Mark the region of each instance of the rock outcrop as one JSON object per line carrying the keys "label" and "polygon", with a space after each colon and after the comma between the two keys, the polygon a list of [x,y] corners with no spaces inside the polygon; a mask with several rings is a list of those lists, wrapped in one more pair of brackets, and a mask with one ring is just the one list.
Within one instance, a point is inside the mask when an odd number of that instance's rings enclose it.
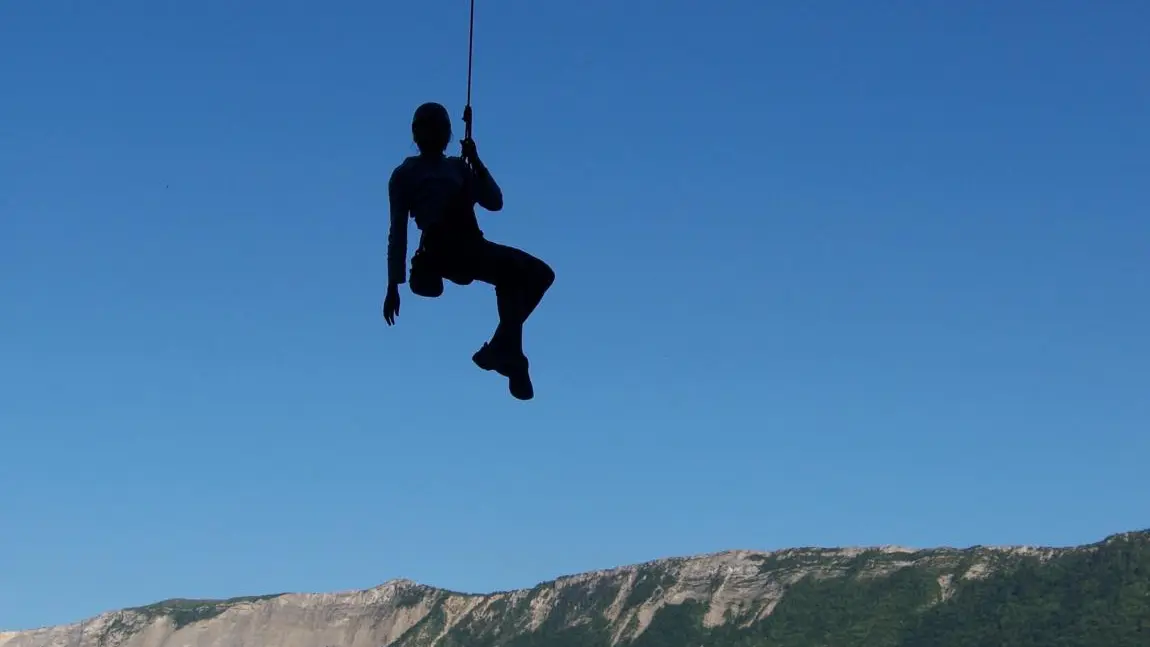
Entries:
{"label": "rock outcrop", "polygon": [[[145,607],[115,611],[70,625],[0,634],[0,647],[476,647],[532,647],[536,645],[658,645],[695,647],[705,638],[708,645],[765,643],[768,633],[779,644],[805,644],[785,641],[778,636],[803,634],[803,608],[822,605],[826,631],[885,631],[902,641],[951,617],[940,611],[932,617],[931,610],[979,595],[994,595],[994,584],[979,588],[972,583],[1029,572],[1055,574],[1054,561],[1081,570],[1102,562],[1105,551],[1128,551],[1122,562],[1136,564],[1121,583],[1139,585],[1137,564],[1150,564],[1150,532],[1119,534],[1097,544],[1072,548],[1018,547],[916,550],[896,547],[841,549],[798,548],[771,552],[739,551],[670,559],[564,577],[528,589],[482,595],[447,591],[400,579],[369,590],[319,594],[284,594],[216,601],[173,599]],[[1150,568],[1141,584],[1150,592]]]}

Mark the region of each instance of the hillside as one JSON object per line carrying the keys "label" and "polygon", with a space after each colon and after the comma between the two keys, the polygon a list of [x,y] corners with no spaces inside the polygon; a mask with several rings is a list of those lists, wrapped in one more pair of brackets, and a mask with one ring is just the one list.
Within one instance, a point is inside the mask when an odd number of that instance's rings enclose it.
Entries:
{"label": "hillside", "polygon": [[916,550],[888,547],[843,549],[799,548],[770,552],[738,551],[671,559],[565,577],[528,589],[484,595],[457,593],[398,579],[366,591],[320,594],[284,594],[216,601],[176,600],[104,614],[77,624],[0,634],[0,647],[514,647],[844,647],[1145,647],[1150,644],[1150,531],[1114,535],[1096,544],[1070,548],[1018,547]]}

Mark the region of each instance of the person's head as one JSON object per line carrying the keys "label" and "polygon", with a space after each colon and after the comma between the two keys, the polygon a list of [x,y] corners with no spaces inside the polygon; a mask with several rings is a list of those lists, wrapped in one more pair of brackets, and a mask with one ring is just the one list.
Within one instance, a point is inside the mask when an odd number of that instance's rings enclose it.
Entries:
{"label": "person's head", "polygon": [[422,154],[442,154],[446,149],[452,138],[452,131],[450,115],[445,107],[438,103],[430,102],[419,105],[414,114],[412,124],[412,133],[414,141]]}

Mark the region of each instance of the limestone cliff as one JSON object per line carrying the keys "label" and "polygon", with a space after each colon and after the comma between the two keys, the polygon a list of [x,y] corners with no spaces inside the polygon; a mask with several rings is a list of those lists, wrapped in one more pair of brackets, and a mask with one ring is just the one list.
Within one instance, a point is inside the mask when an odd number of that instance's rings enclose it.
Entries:
{"label": "limestone cliff", "polygon": [[[1034,548],[1024,547],[916,550],[894,547],[859,549],[791,549],[772,552],[738,551],[666,560],[564,577],[528,589],[483,595],[456,593],[397,579],[370,590],[322,594],[286,594],[218,601],[176,600],[108,613],[71,625],[0,634],[0,647],[529,647],[536,645],[658,645],[696,647],[702,639],[711,645],[802,644],[804,634],[816,645],[818,632],[878,632],[896,642],[874,644],[913,644],[913,630],[932,608],[952,606],[953,598],[995,594],[993,588],[970,588],[969,583],[1022,572],[1055,573],[1047,563],[1072,564],[1087,570],[1108,550],[1134,551],[1120,562],[1132,569],[1126,578],[1150,591],[1150,565],[1141,576],[1140,564],[1150,564],[1150,533],[1128,533],[1088,546],[1073,548]],[[820,608],[818,620],[806,619],[808,608]],[[804,629],[803,622],[828,626]]]}

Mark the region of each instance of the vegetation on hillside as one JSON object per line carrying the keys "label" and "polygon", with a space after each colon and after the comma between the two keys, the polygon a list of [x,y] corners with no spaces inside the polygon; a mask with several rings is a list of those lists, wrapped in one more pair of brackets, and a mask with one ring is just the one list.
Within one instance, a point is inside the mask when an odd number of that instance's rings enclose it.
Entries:
{"label": "vegetation on hillside", "polygon": [[[619,647],[994,647],[1147,647],[1150,643],[1150,531],[1117,535],[1092,546],[1064,550],[1000,551],[982,548],[902,552],[864,551],[855,556],[831,550],[792,550],[757,557],[759,572],[784,586],[782,597],[768,614],[761,613],[766,602],[753,600],[728,613],[727,623],[706,628],[707,603],[693,599],[660,607],[640,633],[635,610],[675,587],[678,560],[641,565],[635,570],[547,582],[527,591],[486,596],[462,596],[428,587],[412,586],[399,589],[393,602],[398,609],[428,604],[429,612],[391,647],[560,647],[610,647],[617,636],[634,636],[619,643]],[[107,629],[99,644],[130,631],[134,618],[167,616],[179,627],[215,617],[237,604],[279,597],[274,595],[219,600],[171,600],[124,611]],[[635,575],[627,595],[620,595],[630,574]],[[460,596],[472,599],[474,606],[460,607]],[[625,626],[607,621],[607,617],[620,617]],[[545,617],[535,618],[538,609],[550,609]]]}
{"label": "vegetation on hillside", "polygon": [[[734,621],[713,629],[704,627],[705,603],[692,601],[660,608],[645,631],[620,647],[1019,647],[1145,647],[1150,644],[1150,532],[1120,535],[1092,547],[1054,552],[1051,557],[996,553],[985,549],[925,551],[912,556],[866,551],[830,576],[807,576],[790,584],[778,605],[764,619],[744,627]],[[440,647],[609,647],[613,634],[603,614],[618,594],[618,582],[591,589],[547,583],[535,588],[515,606],[496,606],[493,621],[463,620],[440,637]],[[644,595],[631,594],[624,606],[633,607],[673,582],[673,575],[650,564],[641,567],[636,586]],[[425,626],[405,635],[399,647],[424,647],[446,627],[442,613],[432,613]],[[531,598],[542,595],[557,598],[552,612],[535,631],[526,631]],[[800,555],[763,560],[763,570],[814,566],[808,557]],[[946,577],[965,573],[972,564],[994,555],[992,572],[981,578]]]}

